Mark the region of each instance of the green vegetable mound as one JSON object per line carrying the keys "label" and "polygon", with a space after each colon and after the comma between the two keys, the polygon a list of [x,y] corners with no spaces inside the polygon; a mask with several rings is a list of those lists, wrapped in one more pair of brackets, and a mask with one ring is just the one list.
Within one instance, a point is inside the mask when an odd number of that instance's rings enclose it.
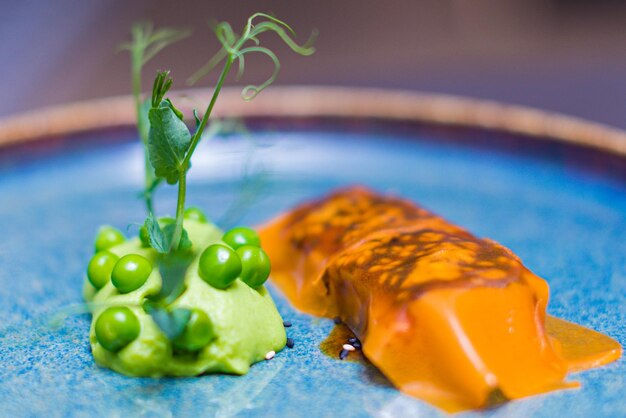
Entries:
{"label": "green vegetable mound", "polygon": [[[160,293],[162,282],[158,261],[158,253],[152,248],[145,246],[138,237],[126,241],[112,240],[106,251],[121,259],[130,254],[142,256],[152,264],[152,269],[144,283],[142,275],[137,283],[143,283],[135,289],[122,294],[110,279],[111,264],[103,263],[97,281],[98,289],[86,278],[84,286],[84,298],[95,305],[90,333],[90,341],[94,357],[98,364],[129,376],[192,376],[208,373],[220,373],[245,374],[253,363],[263,360],[268,352],[282,350],[287,342],[282,320],[269,293],[263,285],[253,288],[239,277],[223,289],[211,285],[199,272],[200,256],[207,247],[214,244],[230,245],[221,240],[223,232],[214,225],[203,220],[186,219],[185,228],[193,245],[190,249],[194,258],[185,273],[184,290],[167,308],[177,312],[192,312],[191,317],[187,314],[185,331],[172,342],[146,310],[150,300]],[[96,328],[102,333],[100,337],[106,348],[99,342]],[[102,270],[107,280],[102,280]],[[103,320],[96,326],[101,315]]]}

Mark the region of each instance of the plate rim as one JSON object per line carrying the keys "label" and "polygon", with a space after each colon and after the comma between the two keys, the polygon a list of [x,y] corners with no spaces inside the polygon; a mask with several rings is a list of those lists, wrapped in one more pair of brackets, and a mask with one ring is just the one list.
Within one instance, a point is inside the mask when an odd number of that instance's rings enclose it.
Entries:
{"label": "plate rim", "polygon": [[[241,99],[239,87],[229,87],[224,89],[215,109],[215,117],[261,117],[302,118],[375,119],[392,122],[417,122],[421,124],[482,129],[572,145],[577,147],[592,148],[626,158],[626,131],[573,116],[490,100],[477,99],[452,95],[404,90],[368,88],[316,86],[295,86],[276,86],[264,92],[252,102],[246,102]],[[136,125],[133,96],[124,95],[77,102],[33,110],[0,119],[0,150],[17,145],[42,142],[49,138],[72,135],[93,131],[114,128],[127,128]],[[171,92],[179,107],[189,113],[195,107],[202,108],[212,91],[208,89],[191,89]]]}

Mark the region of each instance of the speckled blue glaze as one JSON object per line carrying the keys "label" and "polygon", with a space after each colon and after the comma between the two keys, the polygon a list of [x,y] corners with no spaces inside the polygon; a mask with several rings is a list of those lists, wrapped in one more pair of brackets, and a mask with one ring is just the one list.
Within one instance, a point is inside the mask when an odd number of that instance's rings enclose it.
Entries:
{"label": "speckled blue glaze", "polygon": [[[295,348],[279,353],[274,360],[255,365],[246,377],[212,376],[160,380],[128,378],[94,365],[88,342],[89,317],[85,314],[70,316],[61,328],[50,328],[49,319],[67,307],[81,302],[81,285],[97,227],[105,222],[123,228],[144,218],[142,203],[136,198],[141,182],[142,152],[130,133],[126,141],[73,148],[45,157],[26,158],[17,165],[14,156],[0,156],[0,406],[0,417],[186,416],[435,417],[447,415],[432,406],[399,393],[371,366],[334,360],[322,354],[317,347],[332,328],[332,322],[296,312],[276,289],[272,289],[281,314],[294,325],[287,332],[296,342]],[[550,282],[552,298],[548,309],[552,314],[604,332],[626,345],[626,185],[620,181],[566,167],[557,161],[506,154],[457,145],[413,140],[388,133],[293,132],[255,133],[243,140],[237,137],[200,145],[190,176],[189,203],[204,207],[213,219],[221,219],[241,185],[242,165],[247,161],[250,172],[263,172],[260,194],[241,221],[253,224],[267,219],[301,201],[325,193],[333,187],[357,183],[404,195],[482,236],[490,237],[513,249],[532,270]],[[512,402],[491,411],[461,413],[459,417],[617,417],[626,415],[626,362],[623,358],[611,365],[570,376],[582,383],[582,389],[561,391]],[[156,203],[160,214],[173,213],[175,194],[172,188],[160,191]]]}

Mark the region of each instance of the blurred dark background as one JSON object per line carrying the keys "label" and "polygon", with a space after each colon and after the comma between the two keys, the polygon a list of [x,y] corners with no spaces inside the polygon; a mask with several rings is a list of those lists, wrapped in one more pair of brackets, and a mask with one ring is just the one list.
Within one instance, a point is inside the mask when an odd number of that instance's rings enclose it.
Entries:
{"label": "blurred dark background", "polygon": [[[195,29],[192,37],[164,51],[148,68],[150,76],[158,68],[171,68],[178,87],[183,88],[185,79],[217,49],[217,43],[207,25],[208,18],[230,21],[238,31],[248,15],[256,11],[270,12],[290,23],[304,41],[311,29],[318,28],[317,54],[308,58],[301,58],[281,47],[276,48],[284,64],[277,84],[315,84],[397,88],[448,93],[527,105],[583,117],[626,129],[626,2],[602,0],[515,0],[440,0],[418,1],[328,0],[217,1],[129,0],[1,0],[0,5],[0,73],[2,81],[1,116],[59,103],[130,93],[129,54],[114,52],[118,43],[129,38],[130,24],[141,19],[151,19],[156,25],[183,26]],[[271,67],[262,60],[249,66],[245,81],[261,81]],[[202,87],[215,80],[215,76],[202,82]]]}

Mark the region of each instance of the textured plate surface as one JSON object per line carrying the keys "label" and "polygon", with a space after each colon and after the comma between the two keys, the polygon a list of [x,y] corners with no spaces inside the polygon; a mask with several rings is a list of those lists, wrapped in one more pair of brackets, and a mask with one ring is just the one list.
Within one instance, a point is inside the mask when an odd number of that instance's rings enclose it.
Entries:
{"label": "textured plate surface", "polygon": [[[295,349],[281,351],[274,360],[255,365],[247,376],[209,376],[181,379],[134,379],[95,366],[88,345],[89,316],[80,314],[68,317],[61,328],[51,328],[49,318],[81,302],[81,285],[97,227],[105,222],[123,229],[144,219],[143,207],[136,196],[141,183],[142,151],[132,132],[82,135],[89,143],[44,156],[0,154],[0,401],[1,416],[220,416],[394,417],[399,416],[437,417],[446,415],[421,401],[400,394],[372,367],[328,358],[317,347],[332,328],[332,321],[295,312],[276,289],[272,289],[281,314],[293,323],[287,334],[296,341]],[[424,133],[344,132],[340,129],[258,133],[201,144],[190,177],[188,203],[203,207],[215,221],[259,223],[306,199],[324,194],[335,187],[358,183],[405,196],[482,236],[493,238],[516,252],[530,269],[548,280],[552,291],[549,313],[604,332],[626,345],[626,189],[623,180],[579,170],[556,159],[478,149],[454,143],[422,141]],[[570,376],[583,384],[581,389],[555,392],[510,403],[489,411],[464,413],[458,416],[521,417],[551,417],[566,414],[570,417],[614,417],[626,415],[626,361],[622,359],[608,366]],[[173,212],[175,195],[171,188],[158,192],[157,208],[161,215]],[[255,197],[251,206],[240,212],[236,196]],[[246,166],[249,182],[241,181]],[[118,141],[97,141],[114,136]]]}

